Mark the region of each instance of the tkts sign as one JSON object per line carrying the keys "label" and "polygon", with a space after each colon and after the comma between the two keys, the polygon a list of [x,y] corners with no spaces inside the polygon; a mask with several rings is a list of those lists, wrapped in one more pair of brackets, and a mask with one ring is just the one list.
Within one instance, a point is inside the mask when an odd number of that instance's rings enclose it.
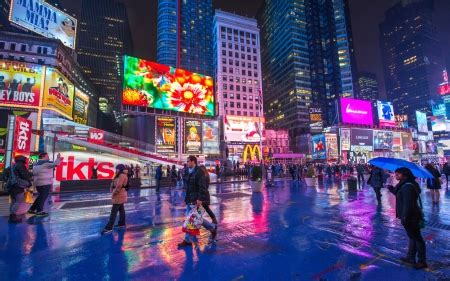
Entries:
{"label": "tkts sign", "polygon": [[30,151],[31,141],[32,125],[32,121],[18,116],[17,115],[15,120],[14,141],[14,145],[13,150],[16,155],[29,155]]}

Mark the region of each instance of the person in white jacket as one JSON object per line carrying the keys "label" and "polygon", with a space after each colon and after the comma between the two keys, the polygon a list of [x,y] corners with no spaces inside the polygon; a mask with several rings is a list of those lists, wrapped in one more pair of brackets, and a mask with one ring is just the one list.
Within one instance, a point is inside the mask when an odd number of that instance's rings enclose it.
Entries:
{"label": "person in white jacket", "polygon": [[34,184],[39,194],[38,196],[30,208],[28,212],[29,214],[33,214],[37,216],[48,216],[48,213],[44,213],[44,206],[47,199],[50,193],[52,186],[54,174],[53,169],[59,165],[61,161],[61,157],[58,152],[57,159],[53,162],[49,161],[49,157],[47,153],[40,153],[38,162],[33,166],[33,177]]}

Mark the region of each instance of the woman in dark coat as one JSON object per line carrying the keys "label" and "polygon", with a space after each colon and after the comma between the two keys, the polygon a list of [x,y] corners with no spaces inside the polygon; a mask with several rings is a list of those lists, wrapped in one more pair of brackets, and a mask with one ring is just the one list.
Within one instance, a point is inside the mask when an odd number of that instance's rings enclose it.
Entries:
{"label": "woman in dark coat", "polygon": [[430,190],[431,194],[433,206],[435,204],[439,204],[440,194],[439,190],[441,189],[441,175],[437,169],[430,163],[429,163],[424,167],[435,177],[432,179],[427,179],[427,188]]}
{"label": "woman in dark coat", "polygon": [[[420,199],[420,194],[421,190],[412,173],[408,168],[403,167],[397,169],[395,172],[395,176],[399,183],[394,187],[389,185],[389,191],[396,196],[396,217],[399,218],[406,231],[409,238],[409,244],[407,256],[400,258],[402,261],[412,265],[417,269],[427,268],[426,255],[426,245],[421,233],[420,223],[423,218],[423,214],[421,208],[418,203]],[[416,253],[418,257],[417,264],[416,261]]]}

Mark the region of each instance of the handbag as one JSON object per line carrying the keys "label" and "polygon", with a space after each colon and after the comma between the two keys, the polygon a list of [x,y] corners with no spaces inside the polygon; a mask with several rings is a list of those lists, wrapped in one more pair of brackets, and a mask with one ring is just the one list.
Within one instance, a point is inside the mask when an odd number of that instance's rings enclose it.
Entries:
{"label": "handbag", "polygon": [[33,204],[34,200],[33,199],[33,193],[30,191],[26,191],[24,194],[24,202],[29,204]]}
{"label": "handbag", "polygon": [[183,224],[182,231],[188,234],[194,235],[196,236],[200,234],[200,229],[202,225],[203,221],[203,217],[205,212],[205,209],[201,206],[191,205],[190,210],[187,215]]}

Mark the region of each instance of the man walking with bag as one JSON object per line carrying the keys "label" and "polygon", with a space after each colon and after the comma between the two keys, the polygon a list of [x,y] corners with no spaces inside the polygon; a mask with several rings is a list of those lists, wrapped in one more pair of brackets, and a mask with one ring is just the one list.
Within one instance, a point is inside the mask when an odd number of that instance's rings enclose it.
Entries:
{"label": "man walking with bag", "polygon": [[[209,194],[206,181],[205,175],[197,165],[197,158],[194,156],[189,156],[187,161],[188,173],[186,187],[187,187],[185,200],[186,206],[186,216],[189,216],[193,208],[202,208],[203,202],[209,202]],[[191,246],[196,240],[197,237],[186,231],[183,231],[186,233],[183,241],[177,245],[181,247]],[[203,219],[202,226],[211,232],[213,238],[216,236],[217,230],[215,225]]]}
{"label": "man walking with bag", "polygon": [[61,157],[59,153],[57,155],[57,159],[53,162],[50,161],[47,153],[40,153],[38,162],[33,166],[34,184],[39,194],[38,196],[29,210],[28,213],[43,217],[49,215],[44,210],[45,203],[51,191],[53,180],[54,173],[53,172],[54,168],[58,166],[61,161]]}

